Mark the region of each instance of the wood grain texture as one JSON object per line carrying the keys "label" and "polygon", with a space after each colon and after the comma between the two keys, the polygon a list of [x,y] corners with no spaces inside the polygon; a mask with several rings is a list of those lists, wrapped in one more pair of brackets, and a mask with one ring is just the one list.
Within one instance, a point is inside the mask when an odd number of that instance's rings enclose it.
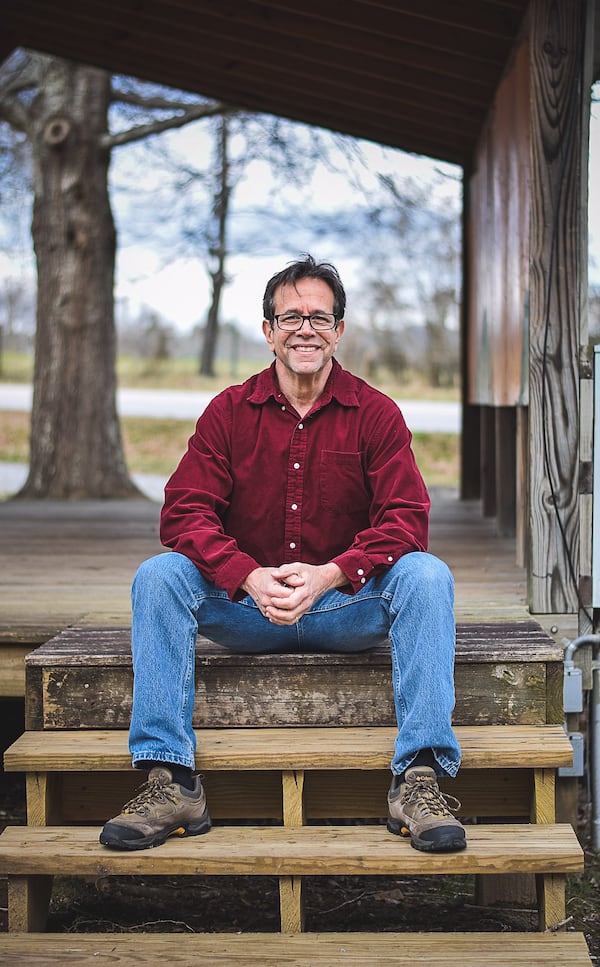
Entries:
{"label": "wood grain texture", "polygon": [[184,967],[194,964],[205,964],[211,967],[295,967],[374,967],[475,967],[590,967],[591,962],[583,934],[558,932],[545,934],[497,933],[437,933],[412,935],[407,933],[255,934],[236,935],[228,934],[178,934],[174,944],[172,936],[154,934],[91,934],[78,936],[49,934],[4,935],[0,948],[0,966],[5,967],[48,967],[96,962],[109,963],[118,967],[148,967],[163,963]]}
{"label": "wood grain texture", "polygon": [[583,853],[573,829],[568,825],[493,824],[468,827],[468,848],[460,853],[426,854],[411,848],[409,841],[392,835],[382,826],[330,826],[278,827],[252,826],[216,827],[207,835],[183,838],[172,837],[158,849],[124,853],[101,847],[98,842],[99,827],[7,827],[0,836],[0,874],[35,876],[44,874],[89,875],[145,874],[150,875],[422,875],[444,873],[478,873],[489,874],[523,872],[563,873],[580,871],[583,867]]}
{"label": "wood grain texture", "polygon": [[[232,729],[196,730],[197,746],[196,765],[199,770],[323,769],[387,769],[393,753],[396,728],[315,728]],[[112,730],[24,732],[4,753],[4,766],[7,771],[48,771],[129,770],[131,765],[127,732]],[[456,735],[462,748],[462,769],[538,768],[568,765],[572,762],[572,748],[561,725],[526,726],[456,726]]]}
{"label": "wood grain texture", "polygon": [[531,163],[529,411],[530,429],[530,554],[528,599],[532,612],[568,612],[577,610],[576,588],[570,575],[569,556],[576,570],[579,563],[578,479],[579,471],[579,288],[577,282],[582,257],[580,204],[581,86],[581,3],[551,3],[546,0],[533,0],[531,7]]}

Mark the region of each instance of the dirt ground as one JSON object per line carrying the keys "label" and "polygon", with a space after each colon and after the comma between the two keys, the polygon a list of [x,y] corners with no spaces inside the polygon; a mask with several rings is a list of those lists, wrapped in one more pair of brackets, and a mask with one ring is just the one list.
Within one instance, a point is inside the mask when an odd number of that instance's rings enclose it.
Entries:
{"label": "dirt ground", "polygon": [[[108,877],[85,881],[56,877],[48,926],[50,932],[222,932],[278,931],[278,880],[268,877],[163,878],[138,876],[134,877]],[[352,877],[307,877],[304,888],[308,931],[524,931],[537,929],[535,909],[519,907],[485,907],[477,904],[473,878],[463,876],[426,878]],[[586,847],[586,868],[583,874],[570,876],[567,893],[567,928],[585,932],[593,963],[600,963],[600,856]],[[0,826],[26,823],[23,777],[0,772]],[[20,733],[18,707],[0,701],[4,746]],[[0,931],[7,931],[6,882],[0,879]],[[586,846],[586,806],[582,803],[579,837]]]}

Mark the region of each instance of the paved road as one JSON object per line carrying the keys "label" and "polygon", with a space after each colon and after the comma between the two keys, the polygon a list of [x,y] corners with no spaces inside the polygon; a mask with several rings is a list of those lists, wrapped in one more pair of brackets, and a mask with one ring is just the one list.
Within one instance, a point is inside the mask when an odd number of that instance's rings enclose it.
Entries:
{"label": "paved road", "polygon": [[[118,393],[118,409],[122,416],[161,417],[195,421],[214,394],[206,392],[135,389],[120,389]],[[460,432],[460,404],[451,402],[413,401],[397,400],[408,425],[413,432],[442,432],[455,434]],[[32,387],[27,385],[0,383],[0,410],[27,411],[31,410]]]}

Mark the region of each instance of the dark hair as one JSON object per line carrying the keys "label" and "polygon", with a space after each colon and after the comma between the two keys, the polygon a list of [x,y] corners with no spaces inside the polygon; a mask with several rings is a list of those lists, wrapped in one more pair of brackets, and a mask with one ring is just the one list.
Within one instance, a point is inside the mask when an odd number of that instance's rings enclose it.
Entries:
{"label": "dark hair", "polygon": [[337,270],[333,265],[327,262],[317,262],[311,255],[307,254],[301,259],[290,263],[268,281],[263,298],[263,308],[264,318],[273,323],[274,317],[274,293],[279,286],[290,285],[294,286],[304,278],[313,278],[323,280],[331,289],[334,296],[333,310],[338,320],[343,319],[346,302],[346,297],[344,288]]}

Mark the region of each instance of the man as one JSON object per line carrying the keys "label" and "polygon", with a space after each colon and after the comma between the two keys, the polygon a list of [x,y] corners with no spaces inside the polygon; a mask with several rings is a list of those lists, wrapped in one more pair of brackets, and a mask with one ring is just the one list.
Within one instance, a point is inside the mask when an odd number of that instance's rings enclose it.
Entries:
{"label": "man", "polygon": [[141,565],[134,580],[132,634],[134,686],[130,747],[134,767],[149,769],[148,782],[101,831],[101,844],[130,851],[159,845],[169,836],[207,833],[211,824],[200,777],[194,777],[194,649],[198,631],[236,652],[353,651],[368,649],[388,635],[391,647],[393,692],[398,723],[388,801],[388,830],[410,836],[413,847],[427,851],[454,851],[466,847],[465,832],[438,788],[437,775],[456,775],[461,755],[452,727],[454,642],[453,581],[447,566],[427,552],[429,499],[410,447],[411,437],[396,403],[341,368],[333,357],[344,331],[345,291],[335,267],[307,256],[274,275],[265,289],[263,333],[276,358],[270,368],[216,396],[200,418],[183,459],[166,485],[160,539],[175,553],[158,555]]}

